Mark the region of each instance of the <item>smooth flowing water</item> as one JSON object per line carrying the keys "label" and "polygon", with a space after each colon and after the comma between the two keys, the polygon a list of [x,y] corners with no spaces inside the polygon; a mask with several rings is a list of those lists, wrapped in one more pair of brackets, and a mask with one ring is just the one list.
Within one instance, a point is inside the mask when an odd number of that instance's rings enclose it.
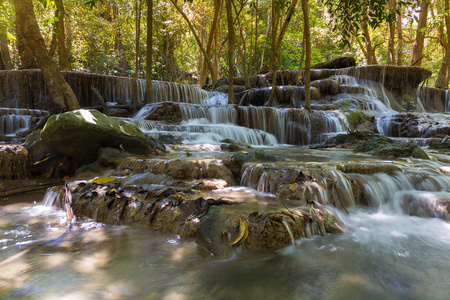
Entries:
{"label": "smooth flowing water", "polygon": [[[190,155],[195,158],[226,158],[231,154],[218,151],[222,138],[232,138],[260,147],[274,146],[263,149],[284,159],[261,172],[259,178],[252,178],[252,169],[262,166],[248,166],[239,186],[212,193],[229,198],[244,198],[263,206],[266,200],[281,202],[291,207],[298,205],[298,200],[281,199],[270,193],[277,188],[271,181],[271,168],[285,170],[306,166],[325,176],[303,188],[315,196],[314,200],[325,204],[330,202],[331,194],[321,186],[336,182],[335,192],[350,212],[330,207],[340,219],[345,233],[298,240],[279,251],[251,251],[240,248],[229,258],[212,257],[196,244],[192,238],[183,238],[175,234],[104,224],[78,216],[70,227],[64,213],[44,204],[57,196],[50,191],[45,196],[41,194],[0,199],[0,299],[447,299],[450,286],[450,226],[446,213],[434,215],[430,212],[446,212],[445,201],[450,200],[450,157],[443,155],[436,156],[442,162],[401,159],[394,161],[354,153],[347,150],[313,150],[292,146],[278,146],[295,140],[299,144],[311,143],[311,118],[301,109],[258,107],[241,107],[242,123],[238,124],[238,113],[223,94],[205,92],[195,88],[160,82],[154,89],[155,96],[180,103],[183,123],[171,125],[142,120],[148,107],[140,111],[133,121],[149,135],[179,134],[185,141],[172,156]],[[361,86],[354,78],[343,74],[334,78],[349,88],[360,88],[361,93],[344,97],[335,101],[349,100],[377,117],[379,131],[387,133],[393,114],[387,93],[382,89],[381,101],[370,86]],[[345,131],[345,121],[341,113],[333,111],[315,112],[323,121],[321,133],[336,133]],[[164,184],[165,175],[135,174],[129,177],[130,184]],[[343,167],[361,164],[368,166],[367,173],[342,172],[338,167],[342,163]],[[352,189],[357,182],[366,195],[367,206],[357,203]],[[418,217],[419,213],[405,207],[405,203],[418,203],[423,203],[424,215],[436,218]],[[128,97],[129,88],[123,83],[123,97]],[[395,172],[376,168],[398,166]],[[141,99],[144,94],[144,83],[139,81]]]}
{"label": "smooth flowing water", "polygon": [[[345,233],[299,240],[279,251],[252,251],[239,249],[231,258],[223,259],[209,256],[189,238],[185,238],[172,234],[99,223],[89,219],[79,218],[68,228],[65,213],[44,205],[44,198],[42,194],[24,198],[14,198],[0,202],[0,262],[10,259],[0,264],[0,299],[7,299],[381,299],[446,299],[450,285],[450,261],[448,255],[450,248],[450,226],[448,222],[435,218],[422,218],[405,214],[395,208],[391,201],[381,201],[373,207],[358,207],[349,214],[334,209],[343,223]],[[331,151],[307,150],[296,147],[271,149],[289,160],[300,160],[307,163],[334,161],[377,162],[376,158],[354,154],[349,151]],[[256,198],[269,196],[250,188],[226,190],[229,196],[234,192]],[[443,164],[435,162],[422,167],[425,173]],[[201,151],[193,154],[201,157],[215,154]],[[374,173],[372,181],[388,182]],[[439,191],[449,198],[449,189]],[[284,199],[290,205],[295,205],[295,200]]]}

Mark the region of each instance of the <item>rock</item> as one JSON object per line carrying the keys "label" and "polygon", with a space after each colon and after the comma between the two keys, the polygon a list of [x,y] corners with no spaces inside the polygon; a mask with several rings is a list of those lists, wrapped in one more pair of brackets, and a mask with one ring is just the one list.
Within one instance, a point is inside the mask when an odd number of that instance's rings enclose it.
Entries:
{"label": "rock", "polygon": [[125,117],[123,118],[129,117],[130,113],[129,114],[128,110],[119,108],[108,108],[106,115],[108,116],[117,117]]}
{"label": "rock", "polygon": [[179,103],[166,101],[162,103],[147,104],[136,114],[135,118],[140,119],[150,120],[157,121],[162,121],[170,123],[175,122],[173,123],[178,123],[182,121],[181,110]]}
{"label": "rock", "polygon": [[392,142],[388,140],[385,136],[381,136],[376,138],[373,138],[356,147],[354,152],[364,152],[369,154],[382,156],[401,157],[409,157],[425,159],[429,159],[428,155],[422,150],[419,146],[412,142],[407,143],[401,142]]}
{"label": "rock", "polygon": [[183,139],[182,136],[173,134],[164,134],[159,137],[158,142],[165,144],[170,144],[174,145],[181,144]]}
{"label": "rock", "polygon": [[141,154],[149,154],[152,150],[152,145],[139,128],[135,125],[129,122],[110,118],[95,110],[85,110],[81,109],[56,115],[50,117],[40,135],[43,142],[48,146],[60,153],[74,158],[83,164],[90,163],[96,160],[99,149],[105,147],[122,148],[129,152]]}
{"label": "rock", "polygon": [[101,148],[98,153],[98,161],[103,165],[109,167],[116,167],[120,162],[120,160],[131,156],[130,153],[120,149],[105,147],[106,148]]}
{"label": "rock", "polygon": [[354,58],[352,57],[341,57],[328,62],[321,63],[313,65],[310,69],[339,69],[343,68],[354,67],[356,66],[356,62]]}
{"label": "rock", "polygon": [[46,157],[55,155],[56,151],[52,149],[52,148],[48,146],[42,141],[40,136],[41,132],[41,128],[37,130],[33,131],[27,138],[23,145],[23,147],[27,149],[32,162],[37,162],[42,160]]}
{"label": "rock", "polygon": [[199,160],[177,159],[168,160],[152,159],[134,159],[129,158],[122,161],[117,167],[120,176],[128,175],[130,173],[142,173],[151,172],[157,174],[164,174],[169,175],[178,180],[203,179],[223,179],[230,185],[237,185],[237,184],[231,171],[223,164],[222,160],[214,159],[203,159]]}
{"label": "rock", "polygon": [[29,166],[30,161],[27,149],[20,145],[0,145],[0,179],[23,179],[28,178],[30,173]]}
{"label": "rock", "polygon": [[233,158],[236,164],[240,166],[241,166],[248,162],[271,162],[278,161],[278,159],[276,156],[270,155],[263,151],[264,150],[256,149],[252,149],[254,150],[246,151],[240,151],[233,154]]}
{"label": "rock", "polygon": [[226,151],[233,152],[241,151],[247,149],[252,149],[252,148],[249,144],[242,142],[236,141],[232,139],[225,139],[219,142],[223,143],[220,146],[222,151]]}
{"label": "rock", "polygon": [[431,149],[446,153],[450,153],[450,142],[436,142],[429,145],[430,150]]}

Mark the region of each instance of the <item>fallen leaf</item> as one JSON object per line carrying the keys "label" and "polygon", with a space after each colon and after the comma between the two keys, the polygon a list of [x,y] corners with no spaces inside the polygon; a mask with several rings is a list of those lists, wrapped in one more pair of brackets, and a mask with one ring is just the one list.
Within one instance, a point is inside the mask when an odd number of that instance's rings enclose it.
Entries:
{"label": "fallen leaf", "polygon": [[243,151],[245,150],[241,151],[241,153],[245,154],[244,155],[248,154],[248,151]]}
{"label": "fallen leaf", "polygon": [[289,184],[289,189],[293,192],[295,192],[298,186],[298,184],[296,183],[292,183],[294,184]]}
{"label": "fallen leaf", "polygon": [[40,163],[44,162],[51,158],[51,156],[49,156],[41,160],[34,163],[34,165],[36,165]]}
{"label": "fallen leaf", "polygon": [[237,246],[244,242],[245,240],[248,236],[249,231],[248,230],[248,225],[247,221],[242,221],[242,219],[240,219],[239,232],[238,238],[233,242],[230,244],[228,245],[233,246]]}
{"label": "fallen leaf", "polygon": [[102,184],[110,182],[115,181],[115,179],[111,177],[99,177],[95,178],[95,179],[91,181],[91,183]]}

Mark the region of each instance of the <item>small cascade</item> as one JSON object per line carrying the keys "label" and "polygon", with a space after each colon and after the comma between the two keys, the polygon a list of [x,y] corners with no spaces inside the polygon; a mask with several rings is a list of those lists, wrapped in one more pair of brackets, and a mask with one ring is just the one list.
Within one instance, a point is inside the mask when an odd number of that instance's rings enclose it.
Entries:
{"label": "small cascade", "polygon": [[60,206],[61,203],[60,202],[61,194],[62,196],[61,188],[55,187],[51,188],[48,188],[45,195],[44,196],[43,200],[43,204],[45,207]]}
{"label": "small cascade", "polygon": [[211,105],[205,106],[195,105],[182,103],[180,104],[182,119],[185,121],[196,119],[204,119],[208,120],[212,124],[219,124],[226,123],[237,124],[237,112],[234,106],[230,105]]}
{"label": "small cascade", "polygon": [[18,132],[22,130],[27,130],[32,124],[34,120],[35,123],[38,119],[48,115],[48,111],[25,109],[18,109],[4,108],[0,108],[0,134],[7,135],[14,135]]}
{"label": "small cascade", "polygon": [[[168,101],[189,103],[196,104],[204,104],[206,99],[210,96],[208,92],[197,87],[181,84],[169,82],[156,81],[152,81],[153,97],[152,101],[155,103],[158,102]],[[217,94],[215,98],[218,98]]]}
{"label": "small cascade", "polygon": [[394,121],[397,114],[395,112],[391,112],[393,113],[383,115],[377,119],[377,128],[380,134],[391,137],[393,136],[393,132],[392,127]]}
{"label": "small cascade", "polygon": [[445,92],[445,112],[450,112],[450,92],[449,92],[450,90],[447,89]]}

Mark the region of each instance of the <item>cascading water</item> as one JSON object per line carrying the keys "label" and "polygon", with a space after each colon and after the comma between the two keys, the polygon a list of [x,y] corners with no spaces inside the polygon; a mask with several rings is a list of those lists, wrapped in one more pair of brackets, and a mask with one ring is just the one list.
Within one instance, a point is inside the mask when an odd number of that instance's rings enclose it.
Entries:
{"label": "cascading water", "polygon": [[20,109],[0,108],[0,134],[5,135],[14,135],[18,132],[22,130],[27,130],[32,124],[32,119],[35,118],[35,122],[41,118],[47,116],[49,112],[38,110],[24,109]]}

